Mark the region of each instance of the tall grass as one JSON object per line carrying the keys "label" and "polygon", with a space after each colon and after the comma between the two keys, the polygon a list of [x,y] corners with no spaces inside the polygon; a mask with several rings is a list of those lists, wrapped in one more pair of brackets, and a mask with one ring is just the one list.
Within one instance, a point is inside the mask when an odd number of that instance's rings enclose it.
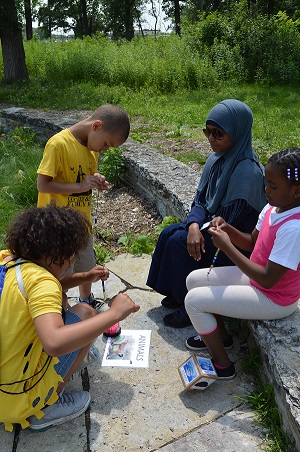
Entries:
{"label": "tall grass", "polygon": [[2,179],[0,187],[0,202],[1,206],[0,227],[0,249],[2,249],[5,232],[13,217],[20,211],[36,204],[37,202],[36,171],[42,156],[42,148],[34,142],[34,136],[26,130],[17,129],[8,137],[0,140],[0,164],[2,172]]}
{"label": "tall grass", "polygon": [[69,83],[73,84],[85,80],[97,85],[122,86],[135,90],[150,87],[153,91],[162,93],[175,91],[179,89],[192,89],[207,85],[216,78],[216,74],[207,59],[200,55],[195,55],[178,36],[172,35],[157,40],[150,36],[143,38],[136,38],[129,42],[125,41],[120,43],[111,42],[102,36],[92,38],[78,39],[66,42],[56,43],[44,41],[26,42],[25,47],[27,67],[31,79],[38,79],[42,83],[49,80],[54,80],[59,85]]}

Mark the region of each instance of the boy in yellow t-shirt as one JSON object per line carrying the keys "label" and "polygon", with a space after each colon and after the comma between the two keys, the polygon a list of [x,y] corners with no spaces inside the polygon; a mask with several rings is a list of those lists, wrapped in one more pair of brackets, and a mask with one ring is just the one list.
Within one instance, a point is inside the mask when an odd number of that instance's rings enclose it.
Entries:
{"label": "boy in yellow t-shirt", "polygon": [[[84,213],[91,224],[91,210],[92,190],[96,189],[100,191],[107,188],[108,184],[104,176],[98,174],[98,159],[99,153],[103,153],[112,147],[117,147],[124,143],[128,137],[130,129],[129,117],[126,111],[118,106],[109,104],[100,106],[92,115],[51,137],[46,145],[42,160],[37,171],[38,207],[44,207],[54,200],[57,206],[69,206]],[[73,271],[80,272],[86,272],[95,266],[95,260],[93,246],[93,238],[91,233],[86,249],[81,251]],[[97,309],[97,302],[91,293],[91,283],[84,283],[79,285],[79,301],[83,301]]]}
{"label": "boy in yellow t-shirt", "polygon": [[92,307],[85,303],[79,303],[67,310],[63,310],[62,292],[84,280],[92,283],[108,277],[108,270],[99,265],[84,274],[65,275],[68,269],[74,262],[78,251],[86,246],[90,232],[90,223],[80,212],[68,207],[57,207],[52,203],[45,208],[32,208],[20,213],[10,228],[5,240],[6,250],[0,252],[0,313],[1,323],[0,346],[0,422],[5,423],[6,429],[12,431],[14,424],[20,424],[24,428],[29,426],[36,431],[41,431],[53,426],[61,424],[82,414],[90,404],[90,394],[85,391],[67,393],[62,391],[67,381],[81,364],[94,340],[106,330],[132,313],[138,311],[139,307],[125,294],[120,294],[114,299],[110,308],[105,312],[98,314]]}

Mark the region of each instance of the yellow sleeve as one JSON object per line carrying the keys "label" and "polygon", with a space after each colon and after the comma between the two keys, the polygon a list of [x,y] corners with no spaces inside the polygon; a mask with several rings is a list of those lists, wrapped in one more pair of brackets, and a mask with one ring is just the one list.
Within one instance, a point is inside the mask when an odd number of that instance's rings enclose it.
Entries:
{"label": "yellow sleeve", "polygon": [[57,140],[50,139],[47,143],[45,147],[42,159],[36,173],[40,174],[55,178],[62,172],[62,164],[60,156],[60,151],[58,145],[61,143]]}
{"label": "yellow sleeve", "polygon": [[32,279],[32,270],[26,269],[24,264],[22,271],[23,282],[26,292],[28,300],[28,307],[30,315],[33,319],[40,315],[48,313],[56,313],[61,314],[62,310],[62,288],[60,282],[55,277],[42,267],[35,266],[35,277]]}

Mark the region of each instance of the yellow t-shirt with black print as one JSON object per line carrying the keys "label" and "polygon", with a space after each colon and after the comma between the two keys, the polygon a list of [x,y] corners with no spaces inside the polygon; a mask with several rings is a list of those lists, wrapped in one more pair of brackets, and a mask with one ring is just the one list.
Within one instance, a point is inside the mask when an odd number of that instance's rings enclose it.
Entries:
{"label": "yellow t-shirt with black print", "polygon": [[[93,174],[98,170],[98,153],[88,150],[88,148],[80,144],[67,128],[49,139],[46,145],[41,162],[36,173],[52,177],[54,181],[66,183],[80,183],[85,176]],[[60,194],[55,194],[39,193],[38,198],[38,207],[46,207],[53,199],[58,207],[69,206],[84,213],[91,223],[91,211],[92,189],[84,193]]]}
{"label": "yellow t-shirt with black print", "polygon": [[[27,300],[23,296],[19,288],[16,277],[16,267],[8,268],[16,263],[12,260],[5,265],[8,269],[5,275],[4,283],[0,301],[0,316],[1,322],[0,339],[0,422],[4,423],[7,430],[12,431],[14,423],[19,423],[24,428],[29,425],[26,419],[33,414],[39,419],[43,416],[42,408],[47,404],[52,405],[57,399],[57,386],[62,380],[61,376],[56,373],[54,366],[59,360],[55,357],[51,358],[44,351],[35,329],[34,318],[47,313],[62,313],[62,288],[58,280],[44,268],[32,263],[22,263],[20,267]],[[4,258],[9,255],[9,251],[0,251],[0,265],[4,265]]]}

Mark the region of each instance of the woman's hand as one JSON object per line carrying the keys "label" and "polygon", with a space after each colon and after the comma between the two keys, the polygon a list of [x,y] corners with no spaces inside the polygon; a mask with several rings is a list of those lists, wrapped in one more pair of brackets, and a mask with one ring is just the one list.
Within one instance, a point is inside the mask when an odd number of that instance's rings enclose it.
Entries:
{"label": "woman's hand", "polygon": [[116,311],[120,320],[120,321],[124,319],[129,315],[132,313],[137,312],[140,308],[140,306],[133,302],[133,301],[128,295],[124,293],[119,293],[113,301],[111,305],[111,309]]}
{"label": "woman's hand", "polygon": [[197,223],[191,223],[188,230],[187,241],[187,250],[190,256],[194,258],[198,262],[201,258],[201,253],[205,253],[205,241]]}

